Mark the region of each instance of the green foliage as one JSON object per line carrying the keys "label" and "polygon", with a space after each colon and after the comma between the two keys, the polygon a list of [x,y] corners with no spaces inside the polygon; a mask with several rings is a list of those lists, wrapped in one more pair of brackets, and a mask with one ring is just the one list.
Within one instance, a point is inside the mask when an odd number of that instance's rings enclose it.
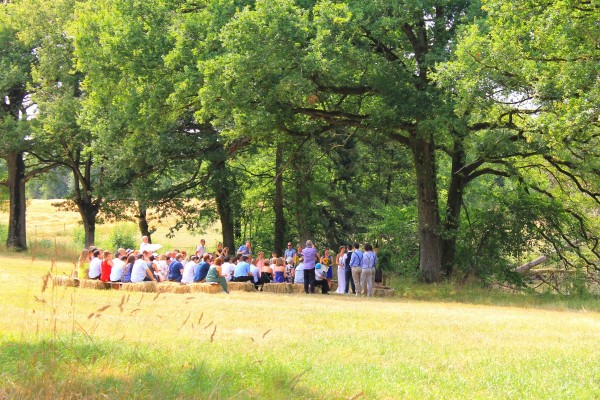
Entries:
{"label": "green foliage", "polygon": [[72,230],[72,240],[76,247],[81,247],[81,248],[85,247],[85,231],[83,227],[84,226],[78,226]]}
{"label": "green foliage", "polygon": [[120,223],[115,226],[110,234],[109,234],[107,239],[102,243],[102,247],[114,251],[119,248],[134,249],[138,247],[137,239],[136,239],[139,235],[136,226],[133,224],[126,224]]}
{"label": "green foliage", "polygon": [[8,234],[8,226],[4,224],[0,223],[0,242],[1,244],[5,244],[7,240]]}

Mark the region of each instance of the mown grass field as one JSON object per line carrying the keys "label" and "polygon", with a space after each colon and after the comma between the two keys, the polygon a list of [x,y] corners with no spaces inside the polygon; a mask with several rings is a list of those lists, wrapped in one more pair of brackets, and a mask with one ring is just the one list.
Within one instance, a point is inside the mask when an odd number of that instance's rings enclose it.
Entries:
{"label": "mown grass field", "polygon": [[446,398],[497,399],[592,399],[600,397],[600,315],[595,301],[568,303],[556,298],[498,295],[499,306],[492,305],[496,295],[444,285],[403,287],[396,298],[378,299],[315,295],[285,295],[268,293],[194,294],[142,294],[47,286],[43,291],[42,278],[47,272],[60,273],[69,271],[73,264],[36,259],[25,255],[0,254],[0,371],[0,398],[102,398],[175,399],[183,398],[300,399],[431,399]]}
{"label": "mown grass field", "polygon": [[[82,238],[83,232],[80,215],[76,212],[60,211],[52,204],[59,200],[29,200],[27,207],[27,236],[31,249],[35,247],[38,253],[42,252],[41,246],[48,247],[56,243],[61,246],[61,250],[65,251],[71,254],[77,254],[82,246],[74,244],[75,233],[78,229]],[[168,249],[176,248],[191,250],[195,248],[201,238],[205,238],[208,246],[214,248],[221,239],[217,224],[203,233],[189,231],[184,229],[174,232],[173,236],[169,237],[169,224],[173,224],[175,220],[167,220],[160,224],[153,236],[153,242],[161,244]],[[136,223],[130,222],[105,222],[96,226],[96,245],[109,247],[107,243],[109,237],[117,225],[130,227],[132,231],[138,232]],[[0,209],[0,223],[8,226],[8,215],[7,210]],[[136,232],[135,237],[137,244],[141,241]],[[151,220],[155,217],[150,210],[149,216]],[[155,227],[156,223],[151,221],[150,225]],[[51,251],[47,254],[52,255]]]}

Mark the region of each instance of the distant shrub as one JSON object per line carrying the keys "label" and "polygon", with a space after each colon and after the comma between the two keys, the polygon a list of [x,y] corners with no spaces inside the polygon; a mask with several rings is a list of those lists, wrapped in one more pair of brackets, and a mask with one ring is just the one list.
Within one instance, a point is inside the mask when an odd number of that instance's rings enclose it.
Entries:
{"label": "distant shrub", "polygon": [[73,243],[74,243],[76,247],[84,247],[85,245],[85,231],[83,227],[84,226],[78,226],[73,230],[72,235]]}
{"label": "distant shrub", "polygon": [[119,248],[132,249],[137,247],[136,240],[137,234],[137,230],[135,226],[130,224],[119,224],[115,226],[110,234],[106,244],[107,244],[109,248],[115,250]]}

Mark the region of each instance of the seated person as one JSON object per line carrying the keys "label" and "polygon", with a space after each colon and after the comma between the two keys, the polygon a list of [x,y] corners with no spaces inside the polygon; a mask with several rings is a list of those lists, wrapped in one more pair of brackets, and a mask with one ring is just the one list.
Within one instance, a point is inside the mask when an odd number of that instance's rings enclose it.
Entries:
{"label": "seated person", "polygon": [[175,257],[175,261],[172,262],[169,266],[168,280],[170,281],[177,282],[181,282],[183,271],[183,266],[180,260],[184,257],[181,253],[177,253]]}
{"label": "seated person", "polygon": [[250,268],[250,264],[247,262],[250,256],[244,255],[239,255],[239,261],[235,268],[234,273],[234,277],[231,281],[238,282],[244,282],[253,281],[253,277]]}
{"label": "seated person", "polygon": [[203,282],[205,279],[209,271],[210,267],[209,260],[210,262],[210,254],[206,253],[202,256],[203,261],[196,267],[193,281],[196,282]]}
{"label": "seated person", "polygon": [[223,262],[223,260],[219,257],[215,259],[214,264],[210,266],[209,270],[206,276],[206,282],[215,282],[220,284],[222,288],[225,293],[229,293],[226,279],[222,275],[222,271],[221,267]]}
{"label": "seated person", "polygon": [[271,261],[268,259],[264,259],[264,264],[262,268],[260,277],[263,284],[264,283],[268,283],[272,281],[273,279],[273,271],[271,267]]}
{"label": "seated person", "polygon": [[315,287],[320,286],[321,286],[322,290],[322,294],[328,294],[329,290],[329,287],[326,276],[326,272],[322,267],[321,263],[317,263],[315,267]]}
{"label": "seated person", "polygon": [[145,261],[142,254],[140,254],[137,259],[134,263],[132,268],[131,277],[131,283],[137,283],[145,281],[152,281],[157,282],[149,267],[147,261]]}
{"label": "seated person", "polygon": [[294,283],[294,276],[295,272],[294,263],[293,257],[288,257],[286,261],[287,262],[286,267],[286,281],[289,283]]}
{"label": "seated person", "polygon": [[273,270],[274,270],[274,282],[277,283],[285,283],[287,278],[286,269],[283,258],[279,258],[277,259],[276,260],[276,264]]}
{"label": "seated person", "polygon": [[135,255],[131,254],[130,254],[127,259],[127,263],[125,267],[124,266],[123,274],[121,277],[121,282],[126,283],[131,283],[131,279],[132,269],[136,259]]}
{"label": "seated person", "polygon": [[186,284],[194,282],[194,278],[198,266],[198,262],[199,258],[196,255],[192,256],[190,261],[185,264],[183,270],[181,283],[185,283]]}
{"label": "seated person", "polygon": [[95,249],[92,254],[93,254],[92,258],[89,264],[88,278],[91,279],[95,280],[100,279],[101,273],[101,266],[102,260],[98,257],[100,257],[100,250],[96,249]]}
{"label": "seated person", "polygon": [[110,277],[110,281],[113,282],[121,282],[121,278],[123,274],[126,263],[127,257],[128,256],[124,255],[119,258],[115,258],[113,261],[113,266],[111,270]]}
{"label": "seated person", "polygon": [[233,276],[235,268],[235,264],[234,264],[230,262],[230,258],[227,254],[223,259],[223,263],[221,267],[222,271],[222,275],[224,276],[227,281],[231,281],[233,278]]}
{"label": "seated person", "polygon": [[301,262],[296,266],[295,270],[294,283],[297,284],[303,284],[304,282],[304,272],[303,274],[304,268],[304,264],[305,263]]}

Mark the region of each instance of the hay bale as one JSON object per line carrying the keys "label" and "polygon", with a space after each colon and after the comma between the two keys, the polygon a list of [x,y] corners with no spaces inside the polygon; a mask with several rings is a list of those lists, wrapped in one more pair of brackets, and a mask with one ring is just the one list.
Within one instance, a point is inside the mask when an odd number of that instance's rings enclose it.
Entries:
{"label": "hay bale", "polygon": [[79,279],[67,276],[56,276],[53,278],[53,282],[54,286],[76,287],[80,286],[79,285]]}
{"label": "hay bale", "polygon": [[164,282],[157,285],[157,289],[159,293],[174,293],[181,294],[190,293],[190,289],[189,285],[182,284],[177,282]]}
{"label": "hay bale", "polygon": [[136,292],[144,292],[153,293],[157,292],[157,283],[152,281],[147,281],[149,282],[130,283],[126,283],[122,285],[122,289],[125,291]]}
{"label": "hay bale", "polygon": [[188,285],[190,287],[190,291],[193,293],[218,293],[222,292],[222,290],[221,286],[217,283],[193,283]]}
{"label": "hay bale", "polygon": [[110,289],[110,284],[99,280],[82,279],[79,284],[79,287],[83,288],[96,289],[103,290]]}
{"label": "hay bale", "polygon": [[263,292],[277,293],[281,293],[286,294],[293,293],[293,284],[283,283],[267,283],[263,285]]}
{"label": "hay bale", "polygon": [[292,289],[292,293],[304,293],[304,285],[303,283],[301,284],[290,284],[290,285]]}
{"label": "hay bale", "polygon": [[394,290],[393,288],[385,287],[381,286],[383,287],[374,287],[373,290],[373,296],[376,297],[390,297],[394,296]]}
{"label": "hay bale", "polygon": [[228,282],[228,290],[231,291],[239,291],[252,292],[256,291],[256,290],[254,286],[251,282]]}

